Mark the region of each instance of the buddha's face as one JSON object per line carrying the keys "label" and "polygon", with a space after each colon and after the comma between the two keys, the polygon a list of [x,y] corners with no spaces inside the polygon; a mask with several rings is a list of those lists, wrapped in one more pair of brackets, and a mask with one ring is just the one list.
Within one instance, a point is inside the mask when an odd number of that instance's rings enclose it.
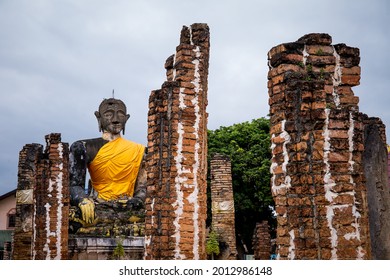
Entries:
{"label": "buddha's face", "polygon": [[121,131],[124,130],[126,122],[130,116],[126,112],[126,107],[122,101],[115,99],[111,98],[103,101],[99,108],[99,112],[94,112],[98,120],[100,130],[116,135],[120,134]]}

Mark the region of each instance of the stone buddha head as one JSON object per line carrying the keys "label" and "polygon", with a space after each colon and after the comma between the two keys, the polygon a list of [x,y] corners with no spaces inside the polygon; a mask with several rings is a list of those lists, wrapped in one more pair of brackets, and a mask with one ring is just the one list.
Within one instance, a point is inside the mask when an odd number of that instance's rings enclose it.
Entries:
{"label": "stone buddha head", "polygon": [[120,135],[120,133],[123,129],[123,135],[125,132],[125,125],[130,116],[131,115],[127,114],[126,106],[123,101],[113,98],[105,99],[101,102],[98,111],[95,112],[96,119],[97,117],[99,127],[99,131],[104,133],[108,133],[114,136],[116,135]]}

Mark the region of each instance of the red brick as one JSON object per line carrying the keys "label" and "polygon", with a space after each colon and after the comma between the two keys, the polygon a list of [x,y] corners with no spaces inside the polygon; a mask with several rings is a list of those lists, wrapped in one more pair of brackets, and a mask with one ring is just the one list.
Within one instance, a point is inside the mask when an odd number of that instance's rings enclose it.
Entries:
{"label": "red brick", "polygon": [[346,85],[355,86],[360,84],[360,75],[342,75],[341,78],[341,83],[342,85]]}

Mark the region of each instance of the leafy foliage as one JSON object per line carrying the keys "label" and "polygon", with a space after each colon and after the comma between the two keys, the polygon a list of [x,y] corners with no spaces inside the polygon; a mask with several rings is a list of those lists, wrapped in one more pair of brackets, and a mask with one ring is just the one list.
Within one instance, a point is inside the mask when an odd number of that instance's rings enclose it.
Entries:
{"label": "leafy foliage", "polygon": [[208,138],[209,160],[213,154],[218,153],[224,154],[230,157],[232,165],[232,177],[235,207],[236,217],[236,234],[241,236],[245,243],[248,249],[251,249],[251,240],[256,223],[267,219],[271,225],[275,223],[270,207],[274,205],[271,193],[270,184],[270,166],[271,162],[270,139],[269,131],[270,129],[269,120],[265,118],[260,118],[247,122],[241,123],[226,127],[221,127],[216,130],[208,132]]}
{"label": "leafy foliage", "polygon": [[213,230],[212,231],[211,230],[207,239],[206,246],[206,253],[209,255],[219,255],[220,251],[218,238],[218,234]]}
{"label": "leafy foliage", "polygon": [[118,241],[118,243],[114,250],[113,249],[112,259],[117,260],[122,260],[125,255],[124,247],[123,246],[121,241]]}

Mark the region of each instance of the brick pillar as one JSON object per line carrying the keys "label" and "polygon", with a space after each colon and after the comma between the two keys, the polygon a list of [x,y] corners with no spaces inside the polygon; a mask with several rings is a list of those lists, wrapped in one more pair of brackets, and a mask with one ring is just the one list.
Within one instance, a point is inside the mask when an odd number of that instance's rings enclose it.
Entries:
{"label": "brick pillar", "polygon": [[148,127],[148,173],[145,228],[145,259],[206,259],[205,246],[206,196],[207,152],[207,87],[209,48],[209,27],[205,24],[194,24],[189,27],[184,26],[181,32],[180,44],[176,49],[176,53],[167,59],[165,66],[167,73],[167,80],[160,90],[152,91],[149,102]]}
{"label": "brick pillar", "polygon": [[36,210],[34,219],[35,225],[35,233],[33,247],[33,259],[68,259],[68,232],[69,198],[69,184],[68,163],[69,155],[68,144],[62,143],[60,134],[51,134],[46,136],[46,149],[38,167],[37,183],[34,198]]}
{"label": "brick pillar", "polygon": [[26,145],[20,153],[18,179],[17,202],[17,222],[14,237],[14,259],[68,259],[68,226],[69,204],[69,186],[68,163],[69,154],[67,142],[62,144],[60,134],[51,134],[46,137],[47,146],[44,152],[42,152],[42,146],[38,144]]}
{"label": "brick pillar", "polygon": [[16,223],[13,238],[13,252],[12,259],[17,260],[32,260],[33,221],[34,213],[34,189],[36,185],[36,177],[39,159],[42,153],[42,145],[38,144],[28,144],[23,147],[19,154],[18,173],[18,181],[16,195]]}
{"label": "brick pillar", "polygon": [[297,42],[282,44],[271,49],[268,54],[270,70],[268,76],[272,150],[271,178],[272,192],[276,205],[278,227],[277,234],[278,258],[283,259],[370,259],[370,237],[368,227],[368,213],[362,163],[363,141],[363,124],[358,109],[358,97],[354,96],[351,87],[360,84],[359,50],[342,44],[331,45],[331,37],[327,34],[310,34],[300,38]]}
{"label": "brick pillar", "polygon": [[269,226],[268,221],[265,220],[260,223],[257,223],[255,229],[253,238],[253,242],[254,258],[257,260],[270,260],[271,254],[271,239]]}
{"label": "brick pillar", "polygon": [[218,259],[230,259],[232,260],[237,259],[236,238],[235,231],[235,213],[232,182],[231,163],[229,157],[219,154],[215,154],[210,161],[211,182],[212,220],[212,229],[218,233],[220,244],[223,243],[222,249],[219,255],[215,257]]}

